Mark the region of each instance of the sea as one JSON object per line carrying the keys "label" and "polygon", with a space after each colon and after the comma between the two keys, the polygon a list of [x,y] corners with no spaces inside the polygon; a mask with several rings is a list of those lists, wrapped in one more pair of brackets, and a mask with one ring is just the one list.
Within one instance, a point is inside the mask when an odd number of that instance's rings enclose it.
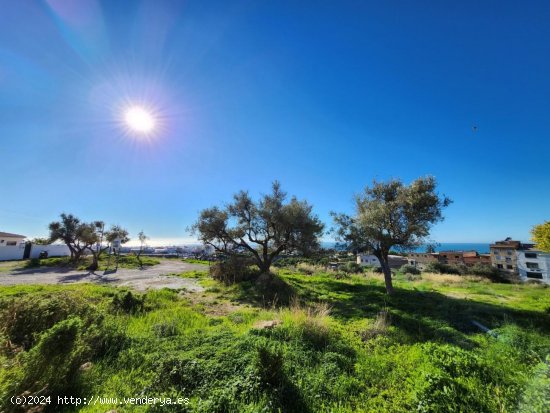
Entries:
{"label": "sea", "polygon": [[[490,243],[437,243],[435,246],[435,252],[444,251],[475,251],[481,254],[485,253],[489,253],[490,249],[489,247]],[[321,244],[323,248],[333,248],[337,245],[333,242],[322,242]],[[426,251],[427,245],[423,245],[413,250],[415,252],[422,252]]]}

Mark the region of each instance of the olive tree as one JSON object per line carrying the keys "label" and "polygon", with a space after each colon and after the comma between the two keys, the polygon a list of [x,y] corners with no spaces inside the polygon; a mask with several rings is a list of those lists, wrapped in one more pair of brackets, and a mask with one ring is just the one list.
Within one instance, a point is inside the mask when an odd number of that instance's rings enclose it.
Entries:
{"label": "olive tree", "polygon": [[[64,242],[71,251],[71,262],[77,262],[87,250],[92,256],[92,262],[89,269],[94,272],[98,267],[99,258],[103,252],[107,249],[114,239],[121,239],[122,243],[129,241],[128,231],[117,225],[112,226],[109,231],[105,231],[105,223],[102,221],[94,221],[89,223],[83,222],[78,218],[71,214],[61,213],[59,221],[54,221],[49,224],[50,235],[49,240],[53,242],[60,240]],[[108,242],[108,246],[103,246],[104,240]]]}
{"label": "olive tree", "polygon": [[355,197],[355,210],[353,215],[338,213],[332,213],[335,224],[335,230],[338,241],[343,241],[347,248],[355,252],[369,251],[379,259],[384,275],[387,294],[393,294],[393,288],[388,257],[390,249],[395,248],[405,250],[420,246],[429,234],[432,225],[443,220],[442,210],[452,202],[447,196],[440,196],[436,191],[436,180],[432,177],[422,177],[407,185],[396,179],[385,182],[374,181],[372,186],[367,186],[364,191]]}
{"label": "olive tree", "polygon": [[90,234],[95,233],[95,229],[90,227],[90,224],[82,223],[80,219],[71,214],[61,213],[59,221],[54,221],[49,224],[49,239],[51,243],[59,240],[65,243],[69,249],[71,254],[71,261],[75,262],[79,260],[83,253],[95,242]]}
{"label": "olive tree", "polygon": [[[104,232],[104,224],[101,228],[101,233],[97,235],[99,235],[99,241],[96,249],[97,253],[96,254],[92,251],[93,258],[93,262],[90,268],[94,270],[97,269],[99,259],[102,253],[108,249],[111,251],[111,246],[115,240],[119,240],[121,244],[127,243],[130,240],[128,231],[119,225],[112,225],[108,231]],[[107,266],[111,265],[110,264],[110,251],[109,254],[109,258]],[[103,246],[103,239],[107,242],[105,246]],[[118,264],[118,257],[117,259],[117,266]]]}
{"label": "olive tree", "polygon": [[148,236],[141,230],[138,234],[138,239],[140,243],[140,248],[136,256],[137,259],[141,269],[143,266],[141,259],[141,255],[145,246]]}
{"label": "olive tree", "polygon": [[228,256],[235,256],[245,253],[251,255],[262,273],[268,273],[275,258],[282,253],[298,252],[306,255],[319,247],[318,239],[322,234],[324,226],[318,218],[312,211],[312,206],[305,201],[301,201],[294,197],[287,202],[287,194],[281,190],[280,184],[276,181],[272,185],[271,193],[263,196],[257,201],[252,200],[248,192],[241,191],[234,195],[231,203],[223,207],[214,207],[202,210],[197,221],[191,228],[192,233],[197,234],[200,241],[212,247],[217,251]]}

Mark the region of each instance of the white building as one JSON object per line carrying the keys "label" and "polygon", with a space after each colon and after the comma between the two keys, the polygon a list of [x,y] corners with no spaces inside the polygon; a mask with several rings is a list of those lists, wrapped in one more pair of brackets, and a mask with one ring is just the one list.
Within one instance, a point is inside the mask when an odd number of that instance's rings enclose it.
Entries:
{"label": "white building", "polygon": [[0,247],[7,246],[16,246],[23,242],[26,237],[23,235],[16,234],[4,232],[0,232]]}
{"label": "white building", "polygon": [[517,267],[520,277],[525,281],[532,279],[538,280],[550,284],[550,253],[547,253],[533,249],[527,249],[525,250],[517,250]]}
{"label": "white building", "polygon": [[364,266],[380,267],[381,266],[379,261],[377,257],[373,255],[369,254],[358,254],[357,257],[357,264]]}
{"label": "white building", "polygon": [[23,235],[16,234],[4,232],[0,232],[0,261],[11,260],[19,260],[23,258],[25,251],[25,245],[24,241],[26,237]]}

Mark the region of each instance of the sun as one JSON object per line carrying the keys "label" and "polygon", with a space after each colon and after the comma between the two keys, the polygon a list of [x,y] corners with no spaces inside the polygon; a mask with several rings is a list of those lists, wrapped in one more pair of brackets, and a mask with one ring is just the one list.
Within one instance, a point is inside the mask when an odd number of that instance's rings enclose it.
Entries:
{"label": "sun", "polygon": [[152,113],[141,107],[137,106],[129,107],[125,112],[125,121],[128,127],[132,130],[139,133],[149,133],[153,131],[155,127],[155,121],[154,117]]}

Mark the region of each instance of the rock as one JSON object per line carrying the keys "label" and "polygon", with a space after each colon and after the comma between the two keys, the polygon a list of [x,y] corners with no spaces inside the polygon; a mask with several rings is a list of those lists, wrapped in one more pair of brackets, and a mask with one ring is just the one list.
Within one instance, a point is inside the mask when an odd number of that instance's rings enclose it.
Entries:
{"label": "rock", "polygon": [[83,364],[82,364],[79,369],[81,371],[86,371],[92,368],[93,366],[92,362],[87,362]]}
{"label": "rock", "polygon": [[281,321],[279,320],[267,320],[265,321],[259,321],[254,324],[254,328],[261,329],[271,329],[281,324]]}

